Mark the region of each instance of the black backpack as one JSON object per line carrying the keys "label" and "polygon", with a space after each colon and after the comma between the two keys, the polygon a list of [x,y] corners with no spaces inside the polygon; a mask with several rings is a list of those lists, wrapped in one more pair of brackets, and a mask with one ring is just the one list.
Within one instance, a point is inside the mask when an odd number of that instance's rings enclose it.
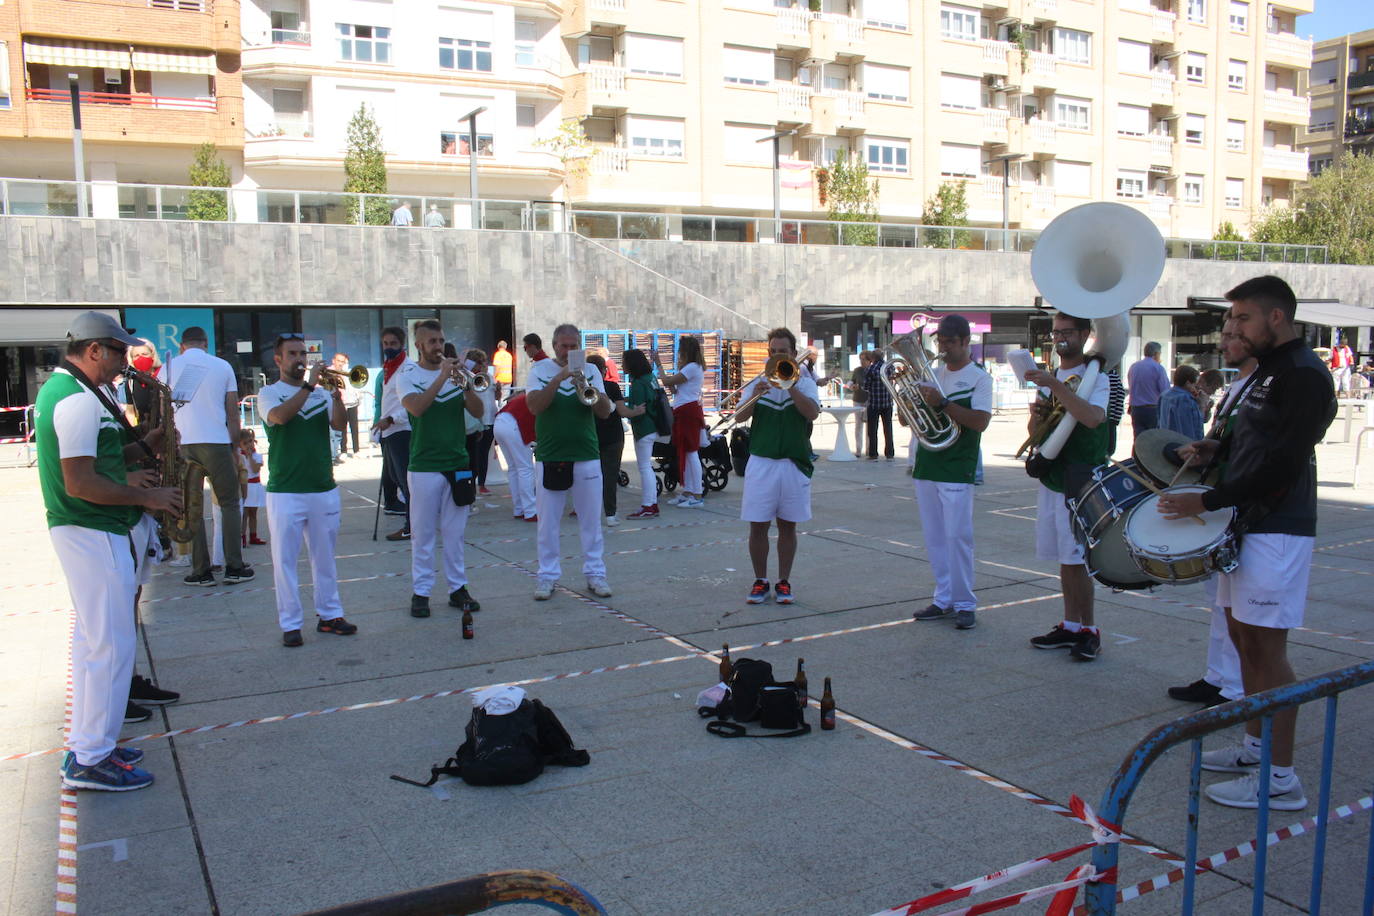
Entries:
{"label": "black backpack", "polygon": [[[716,719],[707,725],[707,730],[722,737],[764,737],[775,738],[790,737],[808,733],[811,727],[805,722],[796,685],[792,681],[778,682],[774,680],[771,664],[761,660],[743,658],[734,662],[725,700],[713,710],[702,707],[698,713],[704,716],[714,715]],[[741,723],[755,721],[765,728],[785,730],[767,734],[750,734]]]}
{"label": "black backpack", "polygon": [[673,414],[666,391],[655,384],[655,397],[649,406],[648,413],[653,422],[657,436],[671,435],[673,426]]}

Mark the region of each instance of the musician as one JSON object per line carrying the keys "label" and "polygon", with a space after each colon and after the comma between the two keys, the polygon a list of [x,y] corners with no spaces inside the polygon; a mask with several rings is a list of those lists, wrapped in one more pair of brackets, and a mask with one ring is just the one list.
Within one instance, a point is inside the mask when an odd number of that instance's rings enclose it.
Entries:
{"label": "musician", "polygon": [[403,515],[405,520],[402,528],[385,536],[390,541],[407,540],[411,538],[409,515],[410,500],[408,474],[411,431],[409,417],[401,403],[395,384],[398,373],[405,365],[414,365],[407,355],[405,347],[406,333],[401,327],[390,326],[383,329],[381,336],[383,368],[376,381],[374,431],[380,438],[383,456],[383,501],[387,515]]}
{"label": "musician", "polygon": [[329,392],[318,386],[322,365],[306,368],[307,350],[301,334],[279,334],[274,346],[274,359],[279,371],[279,380],[259,391],[259,406],[268,439],[268,482],[266,488],[266,514],[272,537],[270,543],[278,615],[284,647],[300,647],[303,643],[301,631],[303,613],[299,593],[297,564],[303,538],[310,560],[318,632],[344,636],[356,634],[357,626],[345,620],[337,582],[335,550],[340,521],[340,499],[332,468],[331,431],[341,431],[347,426],[347,413],[339,387]]}
{"label": "musician", "polygon": [[52,544],[66,577],[76,616],[71,648],[72,689],[69,749],[61,766],[64,787],[122,792],[151,786],[154,776],[136,766],[144,752],[115,746],[127,709],[136,648],[135,592],[146,566],[156,526],[142,510],[178,511],[182,502],[177,487],[152,487],[157,472],[125,468],[161,446],[161,431],[153,431],[140,444],[130,441],[119,421],[119,408],[104,390],[124,369],[127,349],[140,343],[108,315],[86,311],[74,318],[67,335],[66,360],[41,387],[34,410],[40,485]]}
{"label": "musician", "polygon": [[[1316,447],[1336,413],[1334,390],[1329,371],[1293,328],[1297,300],[1288,284],[1274,276],[1249,279],[1227,293],[1237,336],[1258,364],[1236,407],[1233,422],[1220,440],[1204,439],[1180,450],[1181,457],[1208,462],[1225,462],[1220,483],[1205,492],[1167,493],[1159,499],[1159,510],[1170,520],[1230,507],[1237,509],[1237,528],[1243,533],[1237,570],[1219,576],[1218,601],[1230,610],[1227,622],[1240,659],[1243,685],[1248,696],[1295,681],[1286,650],[1288,629],[1302,625],[1316,529]],[[1257,808],[1261,793],[1258,778],[1261,723],[1247,723],[1243,745],[1203,752],[1203,769],[1242,774],[1240,778],[1208,786],[1207,794],[1214,802],[1231,807]],[[1277,712],[1273,718],[1271,779],[1264,791],[1271,809],[1300,810],[1307,802],[1292,766],[1296,708]]]}
{"label": "musician", "polygon": [[[744,480],[741,519],[750,523],[749,550],[755,578],[746,601],[759,605],[768,599],[770,585],[768,578],[769,530],[775,520],[778,528],[778,578],[772,589],[777,604],[791,604],[795,599],[790,577],[797,546],[796,524],[811,519],[812,450],[806,426],[819,416],[819,400],[816,382],[809,374],[799,371],[797,380],[789,389],[774,387],[765,376],[756,380],[749,394],[756,399],[738,410],[732,419],[738,423],[751,421],[750,455]],[[795,334],[783,326],[768,333],[769,358],[797,358]]]}
{"label": "musician", "polygon": [[970,359],[971,328],[966,318],[953,314],[943,316],[934,332],[942,361],[933,371],[940,388],[922,382],[919,387],[922,399],[932,409],[946,415],[961,428],[955,444],[943,450],[917,449],[913,474],[923,534],[936,583],[933,604],[913,615],[918,622],[952,618],[958,630],[976,627],[974,582],[973,493],[981,435],[991,422],[992,382],[990,375]]}
{"label": "musician", "polygon": [[445,335],[438,320],[428,319],[414,325],[415,343],[421,361],[404,366],[397,378],[397,388],[412,428],[409,459],[410,518],[412,537],[412,592],[410,616],[420,618],[430,617],[429,596],[435,580],[433,557],[436,534],[442,532],[445,575],[449,593],[449,605],[461,611],[480,611],[480,605],[469,593],[464,560],[464,533],[477,488],[466,443],[466,417],[482,417],[483,403],[470,384],[459,385],[456,378],[462,360],[445,356]]}
{"label": "musician", "polygon": [[[575,325],[562,324],[552,334],[553,357],[540,360],[531,367],[526,403],[536,422],[535,479],[539,568],[534,600],[549,600],[560,575],[559,525],[569,492],[577,517],[587,588],[596,597],[610,597],[613,593],[607,581],[604,559],[604,538],[600,519],[602,494],[600,454],[595,419],[608,417],[614,408],[606,396],[600,373],[590,363],[576,371],[569,364],[569,353],[580,349],[581,333]],[[589,389],[597,394],[589,407],[579,392]]]}
{"label": "musician", "polygon": [[[1057,562],[1064,599],[1064,619],[1047,634],[1030,639],[1031,645],[1040,649],[1068,648],[1074,660],[1093,661],[1100,651],[1100,632],[1094,624],[1093,582],[1086,567],[1083,551],[1072,531],[1065,498],[1067,476],[1085,472],[1106,462],[1108,428],[1105,421],[1111,386],[1106,374],[1098,372],[1092,392],[1074,391],[1066,383],[1069,379],[1082,376],[1088,365],[1083,351],[1092,332],[1092,321],[1061,313],[1054,315],[1052,335],[1060,363],[1057,371],[1029,370],[1024,376],[1063,406],[1067,414],[1077,421],[1069,438],[1040,481],[1038,497],[1036,541],[1039,559]],[[1040,401],[1031,415],[1031,429],[1049,413],[1049,401]]]}
{"label": "musician", "polygon": [[[352,453],[355,457],[359,451],[359,423],[358,410],[361,398],[359,390],[346,382],[342,389],[342,399],[346,411],[347,425],[346,430],[337,437],[338,453],[336,457],[342,459],[348,456],[347,440],[350,433],[352,440]],[[345,376],[350,372],[350,358],[348,354],[340,352],[333,355],[331,368]]]}

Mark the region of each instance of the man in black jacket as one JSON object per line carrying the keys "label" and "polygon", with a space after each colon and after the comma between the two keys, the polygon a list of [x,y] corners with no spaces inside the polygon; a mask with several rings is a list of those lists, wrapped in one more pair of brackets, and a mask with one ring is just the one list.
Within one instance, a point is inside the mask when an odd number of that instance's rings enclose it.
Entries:
{"label": "man in black jacket", "polygon": [[[1239,654],[1244,692],[1251,695],[1296,681],[1286,653],[1287,630],[1302,625],[1316,529],[1316,447],[1334,417],[1336,407],[1330,372],[1293,329],[1297,301],[1290,287],[1278,277],[1266,276],[1246,281],[1226,294],[1237,336],[1259,362],[1239,400],[1229,432],[1219,440],[1205,439],[1178,450],[1181,457],[1221,464],[1221,482],[1209,491],[1165,494],[1158,502],[1166,518],[1182,518],[1233,506],[1237,513],[1237,529],[1243,536],[1237,570],[1219,577],[1218,604],[1228,608],[1228,627]],[[1204,752],[1202,766],[1211,771],[1243,774],[1237,779],[1209,786],[1206,794],[1215,802],[1232,807],[1255,808],[1266,795],[1270,809],[1300,810],[1308,803],[1292,766],[1296,708],[1273,716],[1271,784],[1261,793],[1258,782],[1261,722],[1251,720],[1243,745]]]}

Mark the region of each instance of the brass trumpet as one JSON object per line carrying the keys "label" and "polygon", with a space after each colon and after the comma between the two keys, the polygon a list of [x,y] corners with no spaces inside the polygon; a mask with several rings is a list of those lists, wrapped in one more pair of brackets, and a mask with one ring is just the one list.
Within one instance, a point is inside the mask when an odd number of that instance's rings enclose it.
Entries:
{"label": "brass trumpet", "polygon": [[[451,376],[456,386],[460,389],[464,390],[469,388],[479,394],[487,390],[491,381],[484,375],[477,375],[467,370],[460,360],[454,367]],[[450,342],[445,344],[443,354],[445,358],[459,360],[457,348]]]}
{"label": "brass trumpet", "polygon": [[578,399],[584,406],[591,407],[597,402],[599,393],[589,382],[583,370],[572,370],[569,379],[576,390]]}
{"label": "brass trumpet", "polygon": [[347,372],[326,368],[321,369],[319,377],[321,384],[330,389],[343,389],[345,382],[355,388],[364,388],[369,382],[370,374],[365,366],[356,366]]}

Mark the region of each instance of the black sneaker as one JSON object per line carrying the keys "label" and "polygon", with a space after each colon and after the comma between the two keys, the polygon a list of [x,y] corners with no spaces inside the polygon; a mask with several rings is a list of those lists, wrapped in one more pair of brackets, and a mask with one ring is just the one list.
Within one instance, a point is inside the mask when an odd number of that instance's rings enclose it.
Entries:
{"label": "black sneaker", "polygon": [[193,573],[184,577],[183,582],[187,585],[201,587],[212,587],[218,584],[213,574],[208,570],[201,574],[197,574]]}
{"label": "black sneaker", "polygon": [[238,567],[230,567],[226,569],[223,579],[227,583],[235,583],[249,581],[255,578],[255,574],[251,567],[246,565]]}
{"label": "black sneaker", "polygon": [[413,594],[411,600],[410,611],[411,617],[422,618],[426,618],[430,616],[429,597]]}
{"label": "black sneaker", "polygon": [[1085,629],[1074,635],[1077,637],[1074,645],[1070,647],[1071,655],[1076,661],[1091,661],[1097,658],[1100,651],[1101,643],[1100,635],[1090,630]]}
{"label": "black sneaker", "polygon": [[285,647],[299,647],[303,645],[303,638],[300,629],[294,629],[292,630],[283,632],[282,638],[282,642]]}
{"label": "black sneaker", "polygon": [[1199,703],[1208,707],[1227,702],[1226,698],[1222,696],[1220,688],[1203,679],[1199,679],[1186,686],[1169,687],[1167,691],[1169,697],[1182,702]]}
{"label": "black sneaker", "polygon": [[349,622],[343,617],[340,617],[328,620],[320,619],[317,624],[317,632],[346,636],[355,634],[358,629],[356,625]]}
{"label": "black sneaker", "polygon": [[126,706],[126,711],[123,720],[125,724],[137,723],[146,721],[151,718],[152,713],[149,709],[129,701]]}
{"label": "black sneaker", "polygon": [[1049,649],[1070,648],[1076,645],[1078,641],[1078,634],[1069,631],[1061,625],[1056,625],[1050,632],[1044,635],[1031,638],[1030,643],[1033,647],[1040,649]]}
{"label": "black sneaker", "polygon": [[132,679],[129,698],[144,704],[156,706],[169,705],[176,703],[180,698],[180,693],[161,689],[145,678],[135,674]]}
{"label": "black sneaker", "polygon": [[913,619],[920,621],[930,621],[950,618],[955,615],[955,611],[951,608],[947,609],[939,607],[936,603],[932,603],[927,608],[913,613]]}
{"label": "black sneaker", "polygon": [[449,605],[462,611],[471,612],[475,612],[480,611],[480,604],[471,597],[466,586],[463,586],[449,595]]}

